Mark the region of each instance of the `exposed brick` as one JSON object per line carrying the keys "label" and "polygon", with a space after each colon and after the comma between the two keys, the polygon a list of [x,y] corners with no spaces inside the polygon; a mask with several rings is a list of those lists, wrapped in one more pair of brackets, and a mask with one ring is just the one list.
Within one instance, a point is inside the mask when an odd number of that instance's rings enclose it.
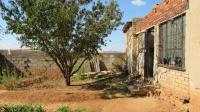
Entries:
{"label": "exposed brick", "polygon": [[189,95],[189,77],[185,72],[174,70],[169,69],[161,67],[158,67],[158,72],[159,70],[158,74],[160,78],[159,81],[161,84],[161,88],[164,88],[173,94],[171,95],[179,99],[183,99],[188,97]]}
{"label": "exposed brick", "polygon": [[153,26],[159,23],[169,19],[181,13],[187,9],[188,9],[188,0],[169,0],[168,4],[165,0],[160,4],[155,6],[153,10],[147,15],[143,18],[137,21],[136,24],[136,32],[139,32],[143,30]]}

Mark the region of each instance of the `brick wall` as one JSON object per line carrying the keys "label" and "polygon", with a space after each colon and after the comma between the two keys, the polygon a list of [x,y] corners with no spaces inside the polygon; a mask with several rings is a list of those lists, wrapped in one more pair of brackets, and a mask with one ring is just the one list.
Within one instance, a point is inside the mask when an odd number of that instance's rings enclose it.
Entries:
{"label": "brick wall", "polygon": [[136,26],[136,32],[139,32],[159,23],[169,19],[181,13],[187,9],[188,7],[188,0],[162,0],[164,1],[160,4],[155,5],[153,10],[147,15],[143,18],[137,21]]}
{"label": "brick wall", "polygon": [[126,48],[126,61],[129,74],[134,74],[136,73],[137,65],[138,48],[138,39],[136,35],[134,35],[135,31],[136,21],[140,18],[135,18],[131,21],[133,22],[129,22],[124,26],[123,30],[125,34],[126,32],[125,40],[127,41],[125,42]]}
{"label": "brick wall", "polygon": [[173,97],[174,95],[174,98],[178,98],[177,99],[182,101],[189,98],[189,75],[182,71],[179,71],[166,68],[162,67],[158,67],[157,71],[158,73],[158,77],[159,83],[160,83],[162,88],[168,92],[170,92]]}
{"label": "brick wall", "polygon": [[5,51],[0,51],[0,62],[1,66],[9,66],[9,68],[12,68],[16,70],[22,74],[26,76],[31,75],[38,75],[47,74],[56,75],[61,74],[61,72],[57,66],[54,62],[49,56],[44,53],[40,51],[23,50],[17,50],[9,51],[3,50]]}
{"label": "brick wall", "polygon": [[[8,66],[19,73],[20,74],[27,75],[38,75],[47,74],[51,76],[56,75],[61,75],[62,74],[60,70],[56,64],[53,60],[53,59],[48,56],[48,55],[41,51],[35,50],[12,50],[14,51],[1,50],[0,53],[0,71],[3,67]],[[122,59],[121,59],[124,55],[124,53],[102,53],[99,57],[102,61],[108,70],[114,69],[115,66],[112,64],[116,64],[121,65],[122,63]],[[91,71],[90,64],[90,62],[88,61],[83,65],[85,72],[87,72]]]}
{"label": "brick wall", "polygon": [[136,60],[133,60],[133,55],[135,54],[134,51],[135,50],[137,49],[133,49],[134,43],[138,43],[137,42],[134,37],[133,34],[133,29],[129,29],[126,33],[126,47],[127,45],[126,50],[126,58],[128,71],[131,75],[134,71],[133,72],[134,62],[132,62]]}

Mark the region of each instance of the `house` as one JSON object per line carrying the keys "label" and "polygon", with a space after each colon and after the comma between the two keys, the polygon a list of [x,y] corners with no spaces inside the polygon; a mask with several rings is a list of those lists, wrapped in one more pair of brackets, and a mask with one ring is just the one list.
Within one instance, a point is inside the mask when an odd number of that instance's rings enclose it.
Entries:
{"label": "house", "polygon": [[133,21],[131,21],[127,22],[123,29],[124,32],[126,32],[125,44],[126,46],[126,60],[128,60],[127,63],[128,72],[130,73],[134,73],[136,70],[137,62],[136,60],[138,53],[137,54],[138,46],[140,44],[137,43],[138,41],[136,37],[134,37],[134,33],[135,29],[134,24],[138,19],[139,18],[134,18]]}
{"label": "house", "polygon": [[[163,93],[167,94],[171,96],[176,100],[180,101],[183,103],[189,103],[191,112],[200,112],[200,93],[200,33],[199,29],[200,25],[200,14],[199,10],[200,0],[163,0],[160,4],[156,4],[151,12],[143,18],[134,20],[125,24],[123,30],[126,35],[126,53],[128,68],[130,73],[134,74],[133,72],[143,76],[144,80],[152,80],[161,86]],[[135,63],[132,62],[136,62],[136,66],[133,66]],[[134,48],[134,44],[136,47]]]}

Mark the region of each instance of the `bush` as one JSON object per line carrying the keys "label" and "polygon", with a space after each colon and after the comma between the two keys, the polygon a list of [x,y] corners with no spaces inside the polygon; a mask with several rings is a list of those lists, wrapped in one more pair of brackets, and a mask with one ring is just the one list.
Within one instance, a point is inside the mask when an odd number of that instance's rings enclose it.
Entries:
{"label": "bush", "polygon": [[69,106],[63,106],[59,108],[56,112],[86,112],[86,109],[82,108],[74,110],[74,111],[69,108]]}
{"label": "bush", "polygon": [[17,85],[19,81],[20,76],[19,78],[16,73],[12,72],[11,71],[8,67],[7,67],[3,69],[1,73],[0,81],[0,85],[1,84],[8,89],[15,89],[13,88],[17,87]]}
{"label": "bush", "polygon": [[67,106],[63,106],[59,108],[56,112],[71,112],[70,108]]}
{"label": "bush", "polygon": [[[46,111],[42,108],[44,107],[38,106],[24,105],[12,105],[10,106],[6,105],[2,105],[4,106],[0,106],[0,112],[44,112]],[[74,110],[74,111],[69,108],[71,107],[67,106],[63,106],[59,108],[56,112],[86,112],[86,109],[82,108]]]}
{"label": "bush", "polygon": [[120,91],[124,93],[128,96],[132,96],[132,94],[128,87],[128,85],[124,83],[113,83],[109,82],[107,83],[106,84],[106,89],[112,91]]}
{"label": "bush", "polygon": [[87,78],[89,77],[84,76],[86,75],[80,74],[82,75],[76,74],[74,76],[74,80],[77,81],[81,81],[89,79]]}
{"label": "bush", "polygon": [[83,75],[85,72],[85,68],[83,67],[81,67],[76,74],[79,75]]}
{"label": "bush", "polygon": [[3,105],[5,106],[0,106],[0,112],[45,112],[45,110],[40,106],[36,106],[34,107],[30,105],[15,105],[11,106]]}
{"label": "bush", "polygon": [[83,65],[76,73],[76,75],[75,73],[73,77],[74,81],[79,81],[86,80],[88,78],[83,74],[85,73],[85,69]]}
{"label": "bush", "polygon": [[85,71],[85,68],[83,67],[82,66],[76,74],[75,79],[78,80],[84,80],[88,78],[84,75]]}
{"label": "bush", "polygon": [[81,109],[77,109],[73,112],[86,112],[86,109],[84,108],[79,108]]}

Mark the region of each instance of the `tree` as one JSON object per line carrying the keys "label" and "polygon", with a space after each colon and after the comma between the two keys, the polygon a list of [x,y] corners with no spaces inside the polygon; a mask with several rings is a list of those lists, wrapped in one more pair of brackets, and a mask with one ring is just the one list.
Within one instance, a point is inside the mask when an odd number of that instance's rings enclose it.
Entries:
{"label": "tree", "polygon": [[1,25],[0,26],[0,41],[3,37],[2,35],[3,33],[3,29]]}
{"label": "tree", "polygon": [[66,84],[70,86],[70,77],[74,74],[79,70],[86,60],[90,59],[93,56],[98,54],[98,52],[102,45],[106,45],[106,41],[105,38],[122,23],[121,21],[122,13],[120,10],[116,1],[112,0],[108,3],[104,3],[100,0],[36,0],[11,0],[7,3],[5,3],[0,0],[0,5],[2,17],[6,21],[7,25],[7,29],[11,32],[19,35],[18,40],[22,42],[22,45],[27,47],[39,49],[47,53],[56,63],[62,72],[66,80]]}

